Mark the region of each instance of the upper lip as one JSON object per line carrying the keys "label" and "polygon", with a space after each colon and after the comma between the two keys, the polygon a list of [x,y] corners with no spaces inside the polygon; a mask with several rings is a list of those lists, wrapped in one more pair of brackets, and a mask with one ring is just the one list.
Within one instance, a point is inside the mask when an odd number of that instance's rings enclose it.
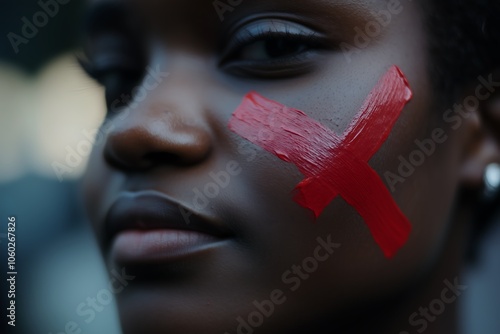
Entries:
{"label": "upper lip", "polygon": [[120,232],[126,230],[140,230],[169,229],[195,231],[212,235],[221,238],[230,236],[231,232],[226,226],[212,217],[208,217],[194,211],[174,200],[162,193],[155,191],[141,191],[139,192],[125,192],[121,193],[111,206],[105,218],[105,238],[109,241]]}

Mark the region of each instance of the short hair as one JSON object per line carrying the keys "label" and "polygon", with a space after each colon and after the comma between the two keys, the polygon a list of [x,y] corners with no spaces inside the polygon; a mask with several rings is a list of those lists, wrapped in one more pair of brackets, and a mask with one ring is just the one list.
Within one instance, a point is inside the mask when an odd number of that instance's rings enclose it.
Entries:
{"label": "short hair", "polygon": [[470,83],[476,81],[478,76],[491,73],[500,66],[500,0],[416,0],[422,2],[424,10],[429,43],[430,61],[429,68],[434,88],[450,102]]}

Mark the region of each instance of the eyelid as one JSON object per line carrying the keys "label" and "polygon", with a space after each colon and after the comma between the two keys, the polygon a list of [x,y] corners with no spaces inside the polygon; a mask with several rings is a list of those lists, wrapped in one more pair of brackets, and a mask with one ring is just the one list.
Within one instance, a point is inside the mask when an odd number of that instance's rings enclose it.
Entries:
{"label": "eyelid", "polygon": [[321,40],[326,38],[323,33],[298,23],[281,19],[261,19],[252,21],[246,25],[239,25],[240,28],[236,30],[234,28],[229,38],[229,42],[223,49],[221,55],[221,64],[233,53],[235,49],[251,42],[257,41],[266,37],[291,37]]}
{"label": "eyelid", "polygon": [[229,46],[231,46],[231,42],[242,38],[244,33],[248,36],[259,36],[271,33],[285,33],[293,35],[321,35],[321,33],[310,28],[295,22],[291,21],[287,21],[280,19],[261,19],[259,20],[250,22],[250,23],[233,32],[228,39],[230,42]]}
{"label": "eyelid", "polygon": [[289,24],[295,24],[317,32],[323,35],[327,34],[329,30],[324,30],[324,26],[318,25],[316,21],[312,20],[308,17],[304,17],[303,15],[297,15],[292,13],[278,12],[266,12],[262,13],[258,13],[249,15],[233,24],[227,27],[226,32],[226,39],[230,39],[234,34],[243,28],[251,25],[256,22],[263,22],[267,21],[282,22]]}

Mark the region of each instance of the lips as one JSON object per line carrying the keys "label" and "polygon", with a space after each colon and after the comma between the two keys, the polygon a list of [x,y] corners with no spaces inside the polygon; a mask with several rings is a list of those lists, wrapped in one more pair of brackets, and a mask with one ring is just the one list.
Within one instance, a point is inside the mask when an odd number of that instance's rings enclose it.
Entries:
{"label": "lips", "polygon": [[202,253],[207,250],[219,246],[231,236],[231,230],[217,220],[192,211],[186,207],[163,194],[155,191],[142,191],[140,192],[125,192],[120,195],[108,211],[105,222],[105,244],[110,253],[111,260],[117,263],[132,263],[166,261],[172,261],[188,256]]}

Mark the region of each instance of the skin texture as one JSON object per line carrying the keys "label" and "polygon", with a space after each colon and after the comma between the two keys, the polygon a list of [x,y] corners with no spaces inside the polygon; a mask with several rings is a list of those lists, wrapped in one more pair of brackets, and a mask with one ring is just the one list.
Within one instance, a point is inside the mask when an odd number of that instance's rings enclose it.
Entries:
{"label": "skin texture", "polygon": [[[474,110],[454,132],[441,125],[442,113],[451,106],[437,105],[428,71],[427,36],[422,24],[422,14],[416,3],[402,1],[403,10],[349,62],[338,47],[342,41],[354,45],[355,29],[374,19],[369,12],[387,9],[386,1],[244,1],[220,20],[211,1],[167,1],[139,0],[125,2],[138,20],[127,38],[146,60],[134,60],[138,68],[157,67],[170,74],[123,118],[124,109],[110,115],[103,127],[108,129],[93,151],[84,181],[86,206],[109,267],[123,268],[136,277],[117,297],[123,333],[236,333],[238,316],[245,318],[256,309],[252,302],[268,299],[275,288],[284,291],[287,299],[255,332],[262,333],[393,333],[409,329],[408,316],[440,295],[444,279],[452,280],[458,276],[471,207],[457,195],[463,186],[478,187],[485,164],[497,158],[497,147],[486,154],[482,148],[488,137],[482,129],[479,110]],[[292,200],[291,190],[304,178],[294,166],[282,161],[233,133],[227,127],[229,118],[247,92],[253,90],[285,105],[301,110],[336,133],[341,134],[359,109],[369,92],[390,66],[396,64],[406,74],[414,95],[413,99],[405,108],[388,139],[370,161],[370,165],[381,177],[386,171],[397,172],[400,155],[407,158],[415,148],[414,139],[430,138],[432,129],[442,126],[449,138],[403,183],[398,183],[392,196],[413,226],[409,241],[392,260],[385,258],[358,213],[339,197],[331,202],[314,225],[308,212]],[[216,247],[175,261],[149,263],[145,265],[113,263],[103,232],[104,219],[113,201],[122,193],[154,189],[194,212],[214,218],[232,231],[232,236]],[[256,74],[257,65],[230,60],[221,63],[225,50],[232,42],[230,33],[249,25],[248,20],[257,14],[265,24],[280,17],[277,30],[295,23],[322,36],[323,47],[284,65],[265,67]],[[318,237],[329,237],[340,247],[293,291],[282,280],[283,273],[313,254]],[[213,181],[209,173],[223,171],[229,161],[237,161],[242,170],[204,209],[196,208],[193,190]],[[122,34],[122,30],[111,23],[94,29],[87,41],[90,56],[111,51],[102,47],[104,36]],[[427,329],[427,333],[455,333],[455,302]],[[126,91],[126,87],[111,87],[113,82],[126,82],[119,67],[108,69],[99,79],[107,85],[109,103],[114,91]],[[247,50],[243,55],[255,55],[255,49]],[[284,69],[280,74],[270,70],[278,67]],[[253,70],[241,76],[241,68]],[[92,1],[96,6],[105,1]]]}

